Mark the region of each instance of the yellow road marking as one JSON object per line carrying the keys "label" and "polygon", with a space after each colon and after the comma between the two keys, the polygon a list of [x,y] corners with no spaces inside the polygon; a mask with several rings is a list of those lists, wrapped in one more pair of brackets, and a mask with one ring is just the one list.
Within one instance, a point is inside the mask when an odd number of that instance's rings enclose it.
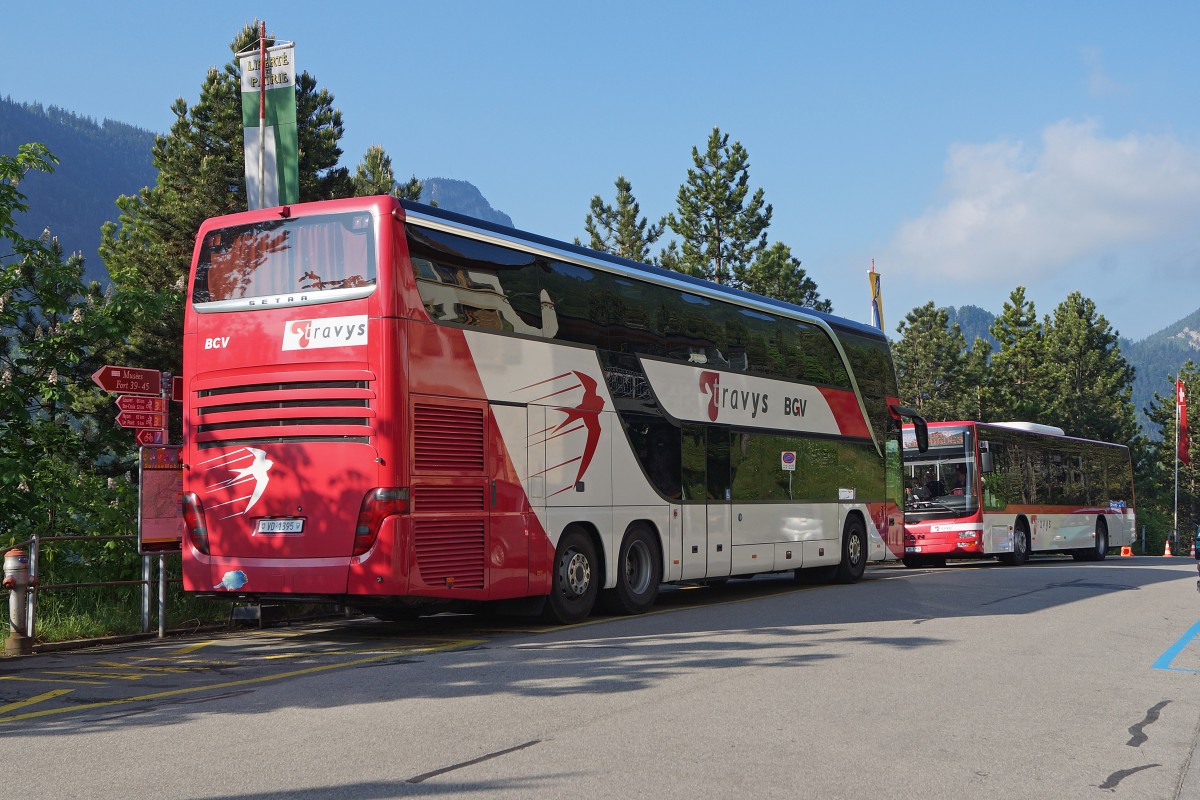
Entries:
{"label": "yellow road marking", "polygon": [[77,677],[104,678],[110,679],[127,680],[139,680],[147,676],[144,675],[132,674],[117,674],[113,672],[93,671],[59,671],[48,671],[44,674]]}
{"label": "yellow road marking", "polygon": [[52,679],[36,677],[10,676],[0,676],[0,680],[50,683],[82,684],[87,685],[106,685],[105,681],[77,680],[68,680]]}
{"label": "yellow road marking", "polygon": [[171,652],[176,655],[188,655],[202,648],[216,643],[218,640],[208,640],[210,641],[201,642],[186,646]]}
{"label": "yellow road marking", "polygon": [[[203,692],[262,683],[387,660],[395,657],[397,653],[388,653],[350,661],[317,666],[266,676],[261,676],[228,682],[176,689],[132,697],[88,703],[60,708],[48,709],[9,716],[0,716],[0,724],[41,717],[72,713],[139,702],[143,702]],[[437,652],[451,649],[455,647],[481,644],[485,640],[461,640],[442,646],[428,646],[414,649],[413,652]]]}
{"label": "yellow road marking", "polygon": [[61,695],[69,693],[74,690],[68,689],[60,689],[58,690],[53,690],[37,696],[5,705],[0,707],[0,714],[55,698]]}

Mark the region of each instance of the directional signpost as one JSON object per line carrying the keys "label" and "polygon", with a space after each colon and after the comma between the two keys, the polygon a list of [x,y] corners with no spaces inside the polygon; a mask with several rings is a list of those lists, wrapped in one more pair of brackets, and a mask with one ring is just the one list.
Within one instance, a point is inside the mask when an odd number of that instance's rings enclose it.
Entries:
{"label": "directional signpost", "polygon": [[155,370],[122,366],[106,365],[92,375],[93,381],[104,390],[113,393],[120,393],[116,401],[119,411],[115,419],[121,427],[137,429],[135,439],[139,446],[166,445],[167,410],[167,398],[163,392],[163,374]]}
{"label": "directional signpost", "polygon": [[107,392],[140,395],[161,395],[161,373],[157,370],[120,366],[106,365],[92,374],[92,380]]}
{"label": "directional signpost", "polygon": [[162,445],[166,443],[166,434],[165,430],[159,429],[139,429],[135,436],[135,440],[138,445],[145,446]]}
{"label": "directional signpost", "polygon": [[164,397],[155,397],[136,395],[119,395],[116,401],[118,409],[129,412],[150,412],[163,413],[168,409]]}

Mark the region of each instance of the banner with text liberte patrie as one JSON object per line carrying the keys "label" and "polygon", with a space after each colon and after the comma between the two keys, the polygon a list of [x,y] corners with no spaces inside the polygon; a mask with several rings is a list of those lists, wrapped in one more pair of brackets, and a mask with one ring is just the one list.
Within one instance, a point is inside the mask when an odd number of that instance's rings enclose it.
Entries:
{"label": "banner with text liberte patrie", "polygon": [[241,80],[246,185],[249,210],[295,203],[299,201],[298,176],[298,143],[296,101],[296,76],[293,41],[238,54]]}

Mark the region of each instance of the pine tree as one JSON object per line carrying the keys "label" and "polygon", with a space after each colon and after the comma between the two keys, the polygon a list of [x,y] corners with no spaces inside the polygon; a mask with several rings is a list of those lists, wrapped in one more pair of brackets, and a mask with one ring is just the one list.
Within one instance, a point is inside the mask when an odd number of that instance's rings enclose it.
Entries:
{"label": "pine tree", "polygon": [[[221,69],[211,68],[205,77],[198,102],[190,108],[181,97],[171,107],[177,118],[168,135],[156,137],[152,159],[158,171],[157,185],[118,199],[119,221],[105,224],[100,252],[115,286],[128,295],[152,296],[160,309],[159,316],[132,331],[124,363],[178,373],[181,366],[183,298],[196,232],[206,218],[247,209],[246,201],[239,68],[235,57]],[[333,97],[306,72],[297,76],[297,110],[301,201],[352,196],[353,189],[348,170],[337,166],[342,128],[341,113],[333,108]],[[244,27],[229,46],[233,55],[258,41],[258,22]]]}
{"label": "pine tree", "polygon": [[1049,393],[1046,421],[1062,428],[1073,436],[1129,444],[1139,435],[1131,401],[1134,371],[1121,354],[1118,337],[1102,314],[1098,314],[1095,303],[1078,292],[1072,292],[1056,309],[1045,330],[1048,379],[1046,385],[1054,390]]}
{"label": "pine tree", "polygon": [[831,301],[821,299],[816,284],[801,266],[800,260],[792,256],[790,247],[777,241],[760,252],[745,273],[743,288],[751,292],[821,311],[832,312]]}
{"label": "pine tree", "polygon": [[931,421],[956,420],[973,417],[969,359],[966,355],[966,343],[958,324],[949,325],[947,309],[936,308],[931,301],[908,313],[897,329],[901,337],[892,347],[901,400],[921,412],[922,416]]}
{"label": "pine tree", "polygon": [[729,145],[729,136],[715,126],[703,154],[694,146],[692,150],[693,168],[688,170],[687,178],[677,194],[677,211],[667,216],[666,223],[681,239],[679,251],[670,246],[661,256],[663,266],[740,289],[747,281],[747,271],[753,261],[766,247],[766,231],[772,217],[772,207],[764,202],[763,190],[759,188],[750,196],[748,178],[748,153],[739,141]]}
{"label": "pine tree", "polygon": [[991,359],[991,380],[984,397],[984,404],[991,414],[991,421],[1020,421],[1041,422],[1045,418],[1049,404],[1046,376],[1047,356],[1044,339],[1044,327],[1038,320],[1034,303],[1026,298],[1024,286],[1017,286],[1004,305],[1002,313],[993,322],[990,331],[998,346]]}
{"label": "pine tree", "polygon": [[362,163],[358,165],[353,180],[353,192],[356,197],[380,195],[391,195],[398,198],[416,201],[420,199],[422,184],[414,175],[407,183],[400,184],[396,181],[391,159],[380,145],[371,145],[366,152]]}
{"label": "pine tree", "polygon": [[[604,203],[600,195],[593,195],[590,206],[591,212],[585,217],[585,229],[591,238],[588,246],[592,249],[644,263],[656,263],[650,254],[650,248],[661,236],[664,230],[665,218],[657,225],[650,225],[644,216],[640,217],[640,207],[633,195],[631,183],[622,175],[614,181],[617,190],[615,206]],[[581,244],[577,238],[574,243]]]}

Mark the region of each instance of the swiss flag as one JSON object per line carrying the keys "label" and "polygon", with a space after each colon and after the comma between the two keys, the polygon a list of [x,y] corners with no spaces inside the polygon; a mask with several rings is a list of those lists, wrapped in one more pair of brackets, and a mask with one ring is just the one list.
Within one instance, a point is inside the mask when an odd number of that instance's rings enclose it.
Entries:
{"label": "swiss flag", "polygon": [[1184,464],[1190,464],[1189,455],[1189,445],[1185,385],[1181,380],[1177,380],[1176,387],[1178,444],[1178,458]]}

